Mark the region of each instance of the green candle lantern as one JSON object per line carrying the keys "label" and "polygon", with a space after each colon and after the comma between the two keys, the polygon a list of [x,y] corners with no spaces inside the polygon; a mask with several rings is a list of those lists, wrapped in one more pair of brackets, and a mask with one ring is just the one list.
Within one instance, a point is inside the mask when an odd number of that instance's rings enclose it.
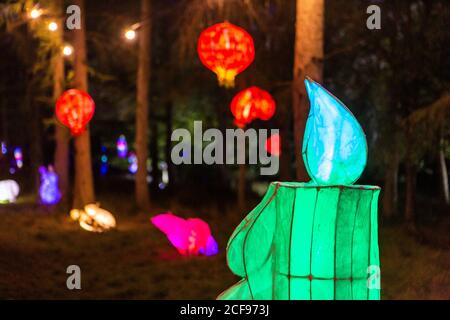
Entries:
{"label": "green candle lantern", "polygon": [[241,223],[230,238],[227,249],[227,258],[230,269],[243,279],[220,295],[219,299],[246,300],[250,299],[345,300],[380,300],[380,284],[377,213],[379,187],[353,185],[363,172],[367,159],[367,145],[364,133],[358,122],[344,104],[317,83],[307,78],[305,82],[311,105],[305,132],[302,155],[308,172],[312,179],[310,183],[272,183],[262,201]]}

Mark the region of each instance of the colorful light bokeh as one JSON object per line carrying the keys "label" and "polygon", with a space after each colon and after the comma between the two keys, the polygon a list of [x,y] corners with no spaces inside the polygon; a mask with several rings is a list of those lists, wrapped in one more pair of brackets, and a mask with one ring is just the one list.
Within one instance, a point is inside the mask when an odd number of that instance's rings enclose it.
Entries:
{"label": "colorful light bokeh", "polygon": [[40,178],[40,183],[39,192],[41,203],[47,205],[53,205],[58,203],[61,199],[61,194],[58,185],[58,175],[54,172],[53,167],[48,167],[50,168],[42,167],[39,168]]}
{"label": "colorful light bokeh", "polygon": [[101,159],[100,168],[100,172],[101,176],[105,176],[107,173],[109,168],[108,163],[107,148],[104,146],[102,146],[101,149],[101,156],[100,161]]}
{"label": "colorful light bokeh", "polygon": [[16,164],[17,168],[21,169],[23,166],[23,156],[22,149],[20,147],[16,147],[14,150],[13,155],[14,153],[14,157]]}
{"label": "colorful light bokeh", "polygon": [[136,154],[133,152],[131,152],[128,157],[128,164],[129,162],[128,170],[131,174],[135,174],[137,172],[138,168],[138,163]]}
{"label": "colorful light bokeh", "polygon": [[122,159],[127,157],[128,152],[128,146],[126,138],[124,135],[120,135],[116,143],[117,153],[118,157]]}

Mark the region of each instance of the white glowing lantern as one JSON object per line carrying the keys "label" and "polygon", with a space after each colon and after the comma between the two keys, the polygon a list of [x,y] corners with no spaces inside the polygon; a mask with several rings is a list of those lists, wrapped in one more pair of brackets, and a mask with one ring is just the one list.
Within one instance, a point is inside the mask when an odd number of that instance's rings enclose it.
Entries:
{"label": "white glowing lantern", "polygon": [[113,215],[109,212],[105,210],[100,208],[94,204],[89,205],[85,206],[84,210],[72,209],[70,215],[73,220],[78,221],[80,225],[83,229],[87,231],[100,233],[111,229],[116,227],[116,221]]}
{"label": "white glowing lantern", "polygon": [[0,203],[4,203],[15,202],[16,199],[19,194],[20,190],[19,185],[13,180],[3,180],[5,181],[0,181]]}

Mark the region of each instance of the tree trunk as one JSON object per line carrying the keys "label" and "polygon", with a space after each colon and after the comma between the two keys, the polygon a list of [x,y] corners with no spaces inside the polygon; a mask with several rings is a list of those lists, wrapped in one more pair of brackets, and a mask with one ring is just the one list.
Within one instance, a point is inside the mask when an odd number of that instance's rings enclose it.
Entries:
{"label": "tree trunk", "polygon": [[[75,153],[75,180],[73,208],[82,208],[86,205],[95,202],[95,198],[93,181],[91,157],[89,128],[87,127],[84,133],[74,139]],[[85,5],[85,0],[74,0],[72,4],[77,5],[81,8],[81,29],[77,30],[73,30],[74,62],[74,84],[75,88],[88,92],[87,56],[86,49]]]}
{"label": "tree trunk", "polygon": [[[31,70],[34,57],[33,50],[32,41],[31,39],[25,43],[25,51],[27,55],[27,60],[29,67],[26,72],[25,76],[26,82],[26,90],[24,100],[25,108],[28,116],[27,120],[29,129],[28,132],[29,149],[30,169],[30,185],[32,196],[35,201],[39,201],[39,167],[42,163],[41,134],[41,116],[39,106],[34,104],[34,76]],[[32,37],[31,33],[28,27],[26,28],[27,37]]]}
{"label": "tree trunk", "polygon": [[416,181],[416,177],[417,169],[414,163],[409,162],[406,166],[406,184],[405,207],[405,221],[408,227],[414,228],[414,221],[415,211],[414,213],[415,205]]}
{"label": "tree trunk", "polygon": [[34,104],[33,97],[33,80],[30,73],[27,78],[27,86],[25,100],[26,108],[29,113],[29,130],[30,152],[31,189],[33,197],[38,202],[39,186],[39,167],[42,163],[41,134],[41,117],[40,113],[39,106]]}
{"label": "tree trunk", "polygon": [[149,193],[147,179],[147,171],[146,164],[148,156],[148,135],[149,93],[150,68],[151,58],[151,0],[141,0],[141,17],[142,25],[139,36],[139,50],[137,80],[137,98],[136,121],[136,152],[138,164],[138,169],[135,178],[135,182],[136,202],[138,210],[145,211],[149,210]]}
{"label": "tree trunk", "polygon": [[161,179],[161,171],[159,168],[158,142],[158,123],[157,118],[155,112],[149,116],[153,119],[150,125],[150,156],[152,164],[152,172],[153,180],[151,189],[154,191],[158,190],[159,183]]}
{"label": "tree trunk", "polygon": [[441,178],[441,193],[445,204],[448,205],[450,204],[449,184],[448,173],[444,149],[444,144],[443,139],[442,139],[439,150],[439,170]]}
{"label": "tree trunk", "polygon": [[293,82],[292,86],[293,98],[294,129],[296,161],[296,176],[299,181],[308,181],[309,179],[302,157],[302,148],[304,132],[308,115],[309,105],[304,82],[305,78],[309,77],[318,82],[322,81],[323,60],[324,14],[324,0],[297,0],[296,19],[296,29],[295,44]]}
{"label": "tree trunk", "polygon": [[399,166],[398,159],[392,159],[392,161],[387,165],[387,169],[385,174],[383,191],[382,194],[382,205],[383,209],[382,211],[383,215],[386,220],[391,220],[397,210],[398,198],[398,170]]}
{"label": "tree trunk", "polygon": [[166,108],[166,131],[165,154],[165,160],[167,164],[167,168],[169,177],[169,184],[167,187],[170,192],[173,188],[174,182],[173,169],[173,165],[171,159],[171,148],[172,144],[171,140],[171,136],[173,128],[173,105],[171,101],[167,103]]}
{"label": "tree trunk", "polygon": [[[55,139],[56,145],[54,159],[55,170],[59,178],[59,188],[62,195],[61,203],[67,203],[67,198],[69,186],[69,137],[68,130],[58,122],[55,117]],[[59,37],[57,42],[58,46],[55,51],[53,57],[53,96],[55,103],[62,93],[63,93],[65,76],[64,67],[64,57],[61,48],[64,42],[63,27],[57,29],[56,37]],[[63,5],[62,0],[56,0],[54,4],[55,12],[57,16],[62,16],[63,12]],[[58,24],[62,27],[63,19],[58,19]]]}
{"label": "tree trunk", "polygon": [[280,129],[280,147],[281,151],[280,158],[280,166],[279,177],[281,181],[291,181],[292,179],[291,165],[292,155],[292,151],[290,147],[290,127],[289,127],[292,110],[289,106],[285,105],[279,107],[279,117],[280,121],[278,125]]}

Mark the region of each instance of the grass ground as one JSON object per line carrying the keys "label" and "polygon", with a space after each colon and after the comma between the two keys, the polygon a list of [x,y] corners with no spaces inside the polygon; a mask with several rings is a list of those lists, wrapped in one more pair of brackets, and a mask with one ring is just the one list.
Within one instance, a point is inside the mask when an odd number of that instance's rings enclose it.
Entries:
{"label": "grass ground", "polygon": [[[66,215],[55,213],[51,214],[39,207],[32,208],[20,205],[4,207],[0,210],[0,298],[7,299],[174,299],[214,299],[219,293],[239,280],[227,267],[224,250],[228,238],[236,225],[243,217],[216,207],[204,211],[184,208],[170,207],[174,212],[188,216],[199,216],[209,222],[222,252],[215,257],[181,257],[169,244],[166,238],[149,223],[150,215],[127,215],[127,202],[111,201],[116,205],[108,207],[106,200],[104,207],[117,214],[118,229],[104,234],[94,234],[83,231],[77,224],[70,221]],[[450,299],[450,252],[447,245],[432,245],[421,243],[397,226],[380,227],[380,246],[382,270],[382,299]],[[82,272],[82,290],[69,291],[66,287],[66,267],[73,264],[80,265]],[[165,211],[160,208],[154,208],[154,214]]]}

